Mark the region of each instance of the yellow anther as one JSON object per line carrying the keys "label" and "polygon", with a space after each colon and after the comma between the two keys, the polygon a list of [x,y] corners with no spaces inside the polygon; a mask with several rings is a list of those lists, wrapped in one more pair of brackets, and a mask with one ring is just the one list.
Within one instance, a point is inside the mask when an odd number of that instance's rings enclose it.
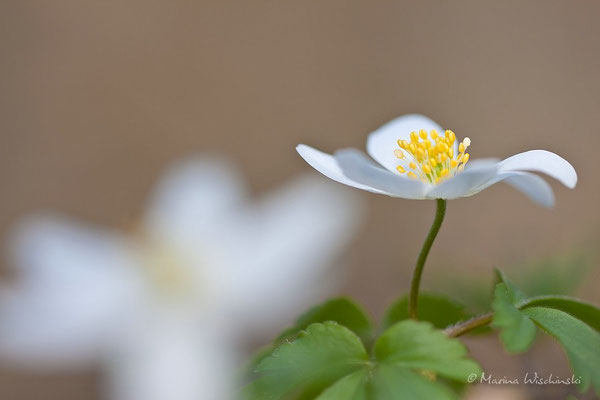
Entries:
{"label": "yellow anther", "polygon": [[399,173],[404,174],[413,179],[419,179],[426,182],[432,183],[436,183],[463,170],[465,164],[469,159],[469,154],[465,152],[471,143],[470,138],[465,138],[462,142],[458,144],[458,151],[453,147],[456,140],[456,136],[454,132],[447,129],[441,137],[436,130],[430,130],[429,136],[426,130],[421,130],[410,132],[410,140],[397,140],[399,148],[394,150],[394,154],[398,159],[407,160],[403,164],[396,167]]}

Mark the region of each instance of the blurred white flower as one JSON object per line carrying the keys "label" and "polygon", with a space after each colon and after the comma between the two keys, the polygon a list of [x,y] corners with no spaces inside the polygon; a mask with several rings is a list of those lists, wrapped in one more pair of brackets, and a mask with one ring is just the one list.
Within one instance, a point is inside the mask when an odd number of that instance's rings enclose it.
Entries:
{"label": "blurred white flower", "polygon": [[549,207],[554,204],[554,195],[548,183],[538,176],[525,171],[542,172],[558,180],[569,188],[573,188],[577,181],[577,175],[572,165],[556,154],[543,150],[533,150],[518,154],[501,161],[494,159],[475,160],[468,163],[470,156],[466,151],[472,141],[466,137],[460,144],[451,130],[444,131],[437,123],[422,115],[413,114],[400,117],[384,125],[370,134],[367,141],[367,152],[377,163],[360,151],[353,149],[339,150],[332,156],[305,145],[299,145],[296,150],[314,168],[331,179],[350,186],[376,193],[410,199],[453,199],[472,195],[500,181],[504,181],[523,193],[536,203]]}
{"label": "blurred white flower", "polygon": [[332,288],[331,263],[352,235],[357,222],[358,208],[352,197],[325,182],[303,177],[254,204],[247,201],[242,183],[233,168],[223,160],[205,157],[181,162],[169,170],[152,197],[139,234],[128,235],[106,229],[92,227],[55,215],[38,215],[23,223],[14,236],[11,248],[20,278],[14,287],[3,287],[0,293],[0,360],[22,367],[73,368],[101,362],[106,370],[108,397],[118,400],[169,400],[230,399],[235,391],[234,376],[239,370],[239,344],[250,335],[267,331],[291,321],[295,313]]}

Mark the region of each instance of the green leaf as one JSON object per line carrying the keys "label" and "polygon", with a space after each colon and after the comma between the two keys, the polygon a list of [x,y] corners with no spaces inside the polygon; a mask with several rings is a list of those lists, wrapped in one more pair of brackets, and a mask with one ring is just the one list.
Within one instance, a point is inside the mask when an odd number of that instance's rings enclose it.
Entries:
{"label": "green leaf", "polygon": [[392,364],[411,369],[421,369],[431,371],[448,378],[466,382],[468,376],[474,373],[481,374],[481,369],[477,363],[467,358],[467,349],[459,340],[447,337],[442,331],[435,329],[430,323],[411,320],[406,320],[398,323],[390,328],[379,337],[375,344],[375,355],[378,361],[385,364]]}
{"label": "green leaf", "polygon": [[363,341],[368,342],[372,334],[372,325],[365,311],[351,299],[344,297],[329,300],[308,310],[298,318],[295,325],[285,330],[276,340],[276,342],[294,339],[297,333],[305,329],[311,324],[332,321],[344,326],[358,335]]}
{"label": "green leaf", "polygon": [[442,384],[438,382],[429,380],[424,376],[395,364],[386,364],[376,368],[373,373],[373,400],[409,399],[414,400],[454,400],[458,398],[455,394]]}
{"label": "green leaf", "polygon": [[368,357],[365,349],[359,338],[350,330],[334,322],[310,324],[305,331],[299,333],[297,339],[292,342],[282,344],[272,354],[261,361],[255,371],[263,376],[245,388],[245,398],[262,400],[273,399],[279,399],[286,395],[294,392],[314,389],[318,394],[319,388],[325,388],[336,380],[358,369],[368,363]]}
{"label": "green leaf", "polygon": [[[507,293],[508,293],[509,299],[512,304],[517,305],[526,299],[526,295],[511,282],[501,270],[496,269],[495,271],[497,283],[502,283],[505,285]],[[495,289],[497,291],[497,284]],[[494,293],[496,296],[496,291]]]}
{"label": "green leaf", "polygon": [[465,382],[470,374],[481,374],[481,369],[475,362],[467,358],[467,351],[463,344],[456,339],[448,338],[441,330],[437,330],[428,322],[406,320],[396,324],[385,332],[375,344],[375,360],[369,360],[364,347],[354,332],[332,321],[312,324],[293,341],[282,344],[269,356],[262,361],[257,368],[260,377],[244,389],[244,398],[252,400],[280,400],[285,398],[325,400],[388,400],[393,399],[456,400],[457,396],[444,379],[448,378]]}
{"label": "green leaf", "polygon": [[323,392],[322,394],[318,396],[315,400],[366,400],[369,398],[367,393],[368,375],[368,371],[364,369],[355,372],[342,378]]}
{"label": "green leaf", "polygon": [[532,307],[521,311],[526,315],[534,320],[536,324],[555,338],[564,348],[568,356],[575,378],[581,377],[581,390],[586,391],[592,384],[597,394],[600,394],[600,334],[583,322],[563,311],[544,307]]}
{"label": "green leaf", "polygon": [[521,298],[521,294],[512,287],[507,286],[506,281],[502,279],[503,283],[496,284],[495,297],[492,305],[494,312],[492,326],[501,329],[500,338],[505,348],[508,352],[515,353],[523,352],[529,348],[535,339],[536,333],[536,328],[533,322],[527,317],[521,313],[515,304],[516,301]]}
{"label": "green leaf", "polygon": [[565,296],[540,296],[527,299],[525,304],[520,308],[524,309],[534,307],[547,307],[563,311],[584,322],[597,331],[600,331],[600,308],[580,300]]}
{"label": "green leaf", "polygon": [[[469,316],[464,310],[463,306],[443,296],[431,294],[420,294],[417,306],[417,312],[420,320],[430,322],[436,327],[442,329],[454,324],[459,321],[469,318]],[[382,325],[385,330],[398,322],[409,318],[408,307],[408,296],[405,295],[394,302],[387,311]]]}

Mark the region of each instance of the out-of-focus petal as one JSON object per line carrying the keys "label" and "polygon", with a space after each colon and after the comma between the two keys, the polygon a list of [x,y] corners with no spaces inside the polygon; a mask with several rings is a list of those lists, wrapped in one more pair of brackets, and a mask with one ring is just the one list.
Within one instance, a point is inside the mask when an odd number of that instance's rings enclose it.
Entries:
{"label": "out-of-focus petal", "polygon": [[132,267],[132,259],[124,240],[111,232],[97,230],[54,216],[40,216],[22,224],[13,237],[11,249],[15,263],[20,269],[16,287],[3,287],[0,302],[0,359],[4,362],[9,362],[31,366],[51,365],[57,367],[67,367],[89,362],[102,351],[123,320],[127,318],[141,291],[137,275]]}
{"label": "out-of-focus petal", "polygon": [[498,182],[504,181],[520,191],[536,203],[545,207],[552,207],[554,204],[554,195],[551,187],[544,179],[534,174],[518,171],[511,171],[507,172],[501,172],[478,188],[477,188],[476,192],[481,191]]}
{"label": "out-of-focus petal", "polygon": [[399,164],[399,159],[394,155],[394,150],[399,148],[397,144],[398,140],[406,140],[410,141],[410,133],[414,131],[418,132],[423,129],[429,132],[434,129],[438,131],[438,133],[443,134],[442,127],[432,120],[422,115],[416,114],[408,114],[397,118],[385,124],[376,130],[369,134],[366,147],[368,154],[380,164],[393,173],[398,174],[396,168]]}
{"label": "out-of-focus petal", "polygon": [[238,207],[246,192],[242,180],[238,174],[236,168],[224,159],[210,156],[199,157],[185,159],[172,165],[167,171],[159,182],[150,200],[145,223],[148,232],[173,242],[195,242],[199,238],[210,234],[213,228],[220,223],[222,217]]}
{"label": "out-of-focus petal", "polygon": [[518,171],[532,171],[544,173],[558,180],[566,186],[570,188],[574,188],[577,182],[577,173],[570,163],[556,154],[545,150],[531,150],[510,157],[500,162],[499,167],[499,172]]}
{"label": "out-of-focus petal", "polygon": [[367,158],[365,154],[355,149],[345,149],[335,152],[335,158],[343,171],[344,175],[355,181],[374,187],[391,196],[400,197],[410,199],[423,199],[427,185],[419,180],[415,180],[392,173],[389,171],[380,167]]}
{"label": "out-of-focus petal", "polygon": [[362,183],[356,182],[345,175],[334,156],[320,151],[306,145],[300,144],[296,149],[303,159],[318,171],[329,178],[346,185],[375,193],[384,194],[389,194],[381,190]]}
{"label": "out-of-focus petal", "polygon": [[235,343],[229,339],[228,332],[217,328],[207,320],[198,320],[189,315],[172,314],[164,310],[156,310],[128,325],[129,331],[121,337],[121,341],[109,359],[107,386],[108,398],[112,400],[162,400],[169,399],[184,400],[215,399],[232,400],[237,385],[234,380],[235,372],[239,367],[234,361]]}
{"label": "out-of-focus petal", "polygon": [[431,190],[427,193],[427,197],[433,199],[437,198],[448,199],[452,199],[469,196],[478,192],[478,188],[486,182],[496,176],[498,168],[496,164],[487,164],[465,170],[453,177],[431,187]]}
{"label": "out-of-focus petal", "polygon": [[291,321],[290,316],[317,302],[321,295],[335,287],[334,281],[329,280],[332,263],[348,243],[355,231],[361,215],[361,208],[354,194],[347,189],[312,176],[298,179],[277,190],[247,212],[243,220],[246,229],[237,232],[236,260],[231,263],[235,268],[230,271],[229,283],[233,286],[226,294],[225,303],[238,314],[232,319],[247,322],[245,329],[258,328],[272,329],[274,325],[279,328]]}

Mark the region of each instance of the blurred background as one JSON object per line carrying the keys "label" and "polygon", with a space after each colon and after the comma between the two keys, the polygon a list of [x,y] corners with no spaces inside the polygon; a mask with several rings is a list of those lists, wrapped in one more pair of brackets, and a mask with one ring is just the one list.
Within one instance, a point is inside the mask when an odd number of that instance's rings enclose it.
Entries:
{"label": "blurred background", "polygon": [[[434,290],[451,281],[477,281],[489,286],[494,266],[516,275],[540,260],[583,255],[588,267],[576,294],[598,305],[596,256],[600,221],[600,190],[596,170],[600,136],[597,132],[600,101],[599,3],[590,1],[379,1],[284,2],[280,1],[144,1],[1,1],[0,6],[0,186],[0,232],[5,240],[12,225],[23,215],[39,209],[55,209],[98,224],[125,228],[140,218],[141,208],[156,178],[167,163],[190,153],[223,153],[236,160],[251,184],[252,194],[261,194],[299,173],[313,172],[293,149],[301,142],[329,152],[341,147],[363,148],[368,132],[398,115],[414,112],[426,114],[461,137],[472,138],[471,157],[504,157],[533,148],[548,149],[568,159],[578,171],[579,183],[573,192],[551,181],[558,201],[553,210],[542,209],[514,190],[500,183],[474,197],[449,202],[446,222],[430,256],[422,285]],[[348,267],[342,292],[358,298],[377,319],[393,299],[408,288],[411,267],[434,214],[434,202],[400,200],[360,192],[369,213],[349,252],[339,261]],[[100,371],[34,373],[4,367],[0,372],[0,399],[100,399]],[[548,340],[540,342],[528,355],[507,357],[495,339],[470,339],[468,344],[488,372],[511,377],[531,370],[571,376],[562,350]],[[535,399],[565,398],[572,387],[501,388],[483,387],[472,391],[472,398]],[[5,253],[2,265],[3,279],[12,279]],[[566,261],[562,272],[548,272],[567,279],[572,276]]]}

